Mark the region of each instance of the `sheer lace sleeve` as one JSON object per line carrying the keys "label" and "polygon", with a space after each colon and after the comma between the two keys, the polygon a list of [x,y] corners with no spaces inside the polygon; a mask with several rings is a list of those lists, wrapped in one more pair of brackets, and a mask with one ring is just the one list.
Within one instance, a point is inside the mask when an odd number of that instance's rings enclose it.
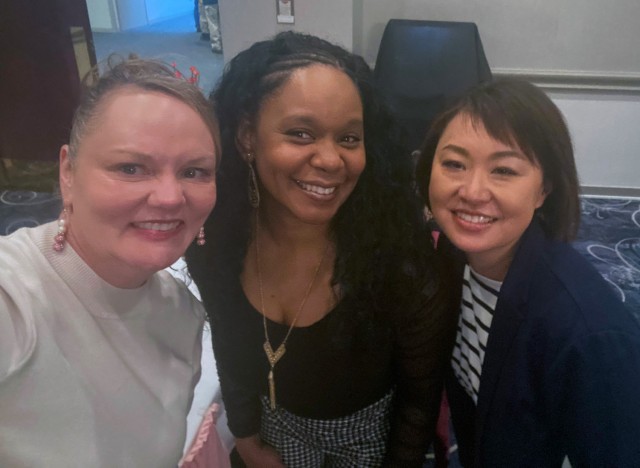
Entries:
{"label": "sheer lace sleeve", "polygon": [[440,285],[438,289],[430,284],[424,287],[422,294],[405,310],[396,312],[394,327],[396,331],[395,360],[397,379],[395,407],[385,466],[410,467],[423,467],[424,457],[434,436],[443,388],[444,375],[448,364],[455,337],[457,315],[452,292],[453,269],[448,266],[440,269]]}

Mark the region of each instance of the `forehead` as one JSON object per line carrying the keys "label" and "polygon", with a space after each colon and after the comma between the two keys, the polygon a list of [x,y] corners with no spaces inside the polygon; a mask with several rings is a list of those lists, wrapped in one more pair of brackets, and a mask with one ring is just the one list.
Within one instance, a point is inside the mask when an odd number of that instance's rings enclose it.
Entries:
{"label": "forehead", "polygon": [[161,91],[149,90],[132,85],[124,85],[110,91],[100,98],[95,108],[94,117],[98,118],[102,118],[125,111],[128,106],[135,113],[136,107],[142,105],[147,107],[164,103],[163,107],[179,105],[189,106],[177,98]]}
{"label": "forehead", "polygon": [[521,154],[534,163],[535,158],[532,158],[523,151],[513,133],[506,122],[501,122],[492,126],[487,125],[481,116],[473,115],[463,111],[454,116],[446,126],[438,142],[438,148],[455,141],[471,145],[488,145],[505,150],[510,149]]}
{"label": "forehead", "polygon": [[269,96],[263,102],[260,108],[260,112],[270,107],[278,106],[285,110],[291,110],[298,106],[304,106],[328,109],[333,109],[344,106],[356,107],[356,111],[362,112],[362,103],[357,86],[345,72],[331,65],[319,64],[315,64],[293,70],[282,84]]}
{"label": "forehead", "polygon": [[132,150],[152,154],[161,154],[173,151],[179,153],[179,146],[183,147],[184,151],[193,150],[208,154],[213,144],[213,137],[207,124],[195,110],[180,100],[165,93],[132,87],[127,87],[113,92],[103,98],[86,132],[79,142],[79,153],[86,151],[94,152],[126,147]]}
{"label": "forehead", "polygon": [[198,112],[185,102],[169,94],[160,91],[148,90],[132,86],[125,86],[112,91],[105,95],[96,106],[87,123],[87,130],[82,139],[108,131],[131,132],[134,128],[143,126],[150,127],[162,125],[178,124],[186,119],[199,122],[207,127],[207,123]]}

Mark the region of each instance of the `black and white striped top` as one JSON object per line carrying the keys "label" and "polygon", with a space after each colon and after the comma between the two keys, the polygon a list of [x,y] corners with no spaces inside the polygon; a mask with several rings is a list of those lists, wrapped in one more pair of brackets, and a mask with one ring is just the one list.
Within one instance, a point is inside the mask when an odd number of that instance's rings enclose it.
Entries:
{"label": "black and white striped top", "polygon": [[466,264],[464,273],[461,310],[456,339],[451,362],[454,373],[459,382],[476,403],[479,391],[480,381],[486,346],[500,287],[502,283],[482,276],[478,274]]}

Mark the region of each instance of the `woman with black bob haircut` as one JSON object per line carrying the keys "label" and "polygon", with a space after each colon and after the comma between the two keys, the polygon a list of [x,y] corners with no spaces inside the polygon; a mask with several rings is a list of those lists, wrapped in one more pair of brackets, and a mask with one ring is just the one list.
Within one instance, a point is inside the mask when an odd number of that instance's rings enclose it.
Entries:
{"label": "woman with black bob haircut", "polygon": [[236,449],[247,466],[313,467],[318,466],[421,466],[434,430],[446,362],[453,342],[455,321],[445,316],[431,244],[412,178],[411,157],[396,137],[393,121],[376,96],[371,70],[362,58],[319,38],[294,32],[285,32],[250,47],[232,59],[212,96],[221,124],[223,155],[218,178],[218,204],[205,226],[208,240],[204,251],[193,249],[187,256],[189,269],[199,288],[212,325],[214,348],[230,430],[236,437]]}
{"label": "woman with black bob haircut", "polygon": [[550,238],[568,242],[574,240],[579,227],[580,215],[579,185],[570,136],[561,113],[543,93],[528,82],[512,79],[501,79],[480,86],[474,91],[453,103],[433,123],[421,147],[421,156],[418,161],[416,178],[421,194],[428,201],[428,189],[434,155],[441,137],[449,123],[460,114],[469,115],[474,122],[482,124],[492,138],[508,145],[516,144],[523,152],[524,156],[541,167],[547,191],[545,202],[535,213],[536,219]]}
{"label": "woman with black bob haircut", "polygon": [[579,188],[570,135],[559,109],[540,89],[524,81],[510,79],[484,84],[470,91],[437,118],[425,139],[417,166],[418,186],[441,231],[437,254],[458,267],[458,295],[451,307],[460,320],[446,385],[461,463],[466,466],[561,466],[567,457],[572,466],[636,466],[640,455],[640,406],[637,401],[640,384],[640,326],[595,268],[568,243],[576,236],[580,215]]}

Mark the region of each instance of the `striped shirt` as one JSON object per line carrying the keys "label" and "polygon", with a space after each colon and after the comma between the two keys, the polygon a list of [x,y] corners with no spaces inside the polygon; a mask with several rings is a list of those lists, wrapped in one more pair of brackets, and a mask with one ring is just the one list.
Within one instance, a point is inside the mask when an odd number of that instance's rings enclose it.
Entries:
{"label": "striped shirt", "polygon": [[482,368],[487,342],[499,291],[502,283],[482,276],[478,274],[466,264],[464,272],[461,310],[451,364],[456,378],[476,404],[479,391]]}

